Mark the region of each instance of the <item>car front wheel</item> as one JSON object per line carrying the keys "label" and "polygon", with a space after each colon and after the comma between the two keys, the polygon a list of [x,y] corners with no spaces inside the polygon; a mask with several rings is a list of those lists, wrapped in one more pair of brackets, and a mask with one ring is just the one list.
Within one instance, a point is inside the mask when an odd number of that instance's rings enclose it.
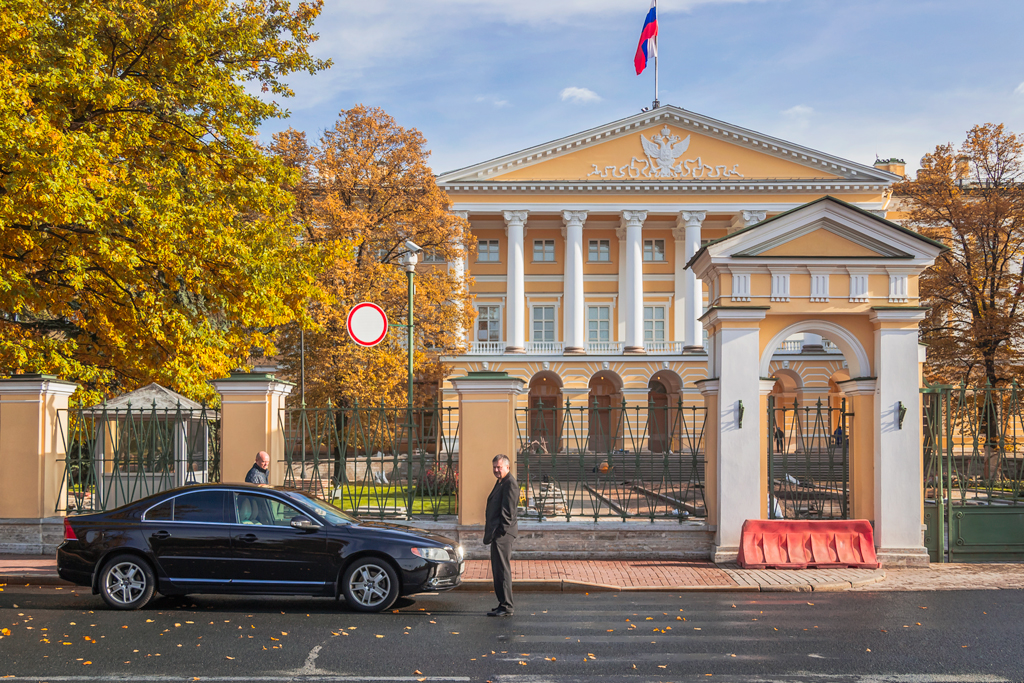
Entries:
{"label": "car front wheel", "polygon": [[153,596],[155,585],[155,578],[147,562],[133,555],[118,555],[111,559],[104,565],[99,578],[99,587],[102,598],[111,608],[123,610],[133,610],[142,608]]}
{"label": "car front wheel", "polygon": [[357,560],[346,569],[342,577],[342,591],[348,604],[355,610],[363,612],[378,612],[389,608],[398,597],[399,588],[397,574],[389,562],[378,558],[370,557]]}

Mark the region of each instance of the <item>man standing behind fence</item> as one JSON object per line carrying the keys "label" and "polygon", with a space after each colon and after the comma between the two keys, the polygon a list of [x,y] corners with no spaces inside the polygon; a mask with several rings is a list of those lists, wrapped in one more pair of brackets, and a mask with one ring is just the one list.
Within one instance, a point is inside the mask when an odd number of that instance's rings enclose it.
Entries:
{"label": "man standing behind fence", "polygon": [[245,482],[258,485],[265,486],[269,485],[268,472],[270,457],[268,453],[261,451],[257,453],[254,464],[245,477]]}
{"label": "man standing behind fence", "polygon": [[501,454],[494,457],[492,461],[493,472],[497,481],[487,499],[483,542],[490,545],[490,558],[495,593],[499,603],[496,608],[488,612],[488,616],[512,616],[514,612],[510,559],[513,543],[518,534],[517,515],[519,496],[519,488],[515,479],[510,473],[510,461],[507,455]]}

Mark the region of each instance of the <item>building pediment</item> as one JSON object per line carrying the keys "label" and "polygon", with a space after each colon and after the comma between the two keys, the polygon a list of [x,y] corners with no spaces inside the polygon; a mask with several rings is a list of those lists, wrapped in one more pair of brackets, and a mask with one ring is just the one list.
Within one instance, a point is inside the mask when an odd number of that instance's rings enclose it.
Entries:
{"label": "building pediment", "polygon": [[782,262],[862,262],[875,260],[890,265],[916,265],[929,264],[945,249],[943,245],[869,212],[830,196],[817,200],[721,238],[702,247],[687,265],[700,274],[718,266],[745,268],[756,265],[767,268]]}
{"label": "building pediment", "polygon": [[488,181],[506,183],[564,182],[611,183],[629,181],[666,181],[675,183],[693,181],[842,181],[872,183],[891,183],[899,178],[893,174],[702,116],[676,107],[666,106],[552,142],[459,170],[443,174],[438,178],[441,184]]}

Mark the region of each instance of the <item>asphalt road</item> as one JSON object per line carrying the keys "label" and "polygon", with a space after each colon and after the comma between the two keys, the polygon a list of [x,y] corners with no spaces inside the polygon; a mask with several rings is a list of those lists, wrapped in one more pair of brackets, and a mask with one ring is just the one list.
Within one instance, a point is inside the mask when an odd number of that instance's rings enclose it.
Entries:
{"label": "asphalt road", "polygon": [[463,592],[420,596],[399,602],[397,611],[373,616],[353,613],[343,603],[320,599],[195,596],[179,599],[157,598],[142,612],[108,611],[98,597],[68,588],[6,586],[0,596],[0,677],[37,681],[313,681],[482,681],[527,683],[585,681],[847,681],[921,683],[948,681],[1022,681],[1024,672],[1024,590],[993,591],[805,594],[526,593],[518,595],[516,616],[490,619],[483,614],[493,603],[492,594]]}

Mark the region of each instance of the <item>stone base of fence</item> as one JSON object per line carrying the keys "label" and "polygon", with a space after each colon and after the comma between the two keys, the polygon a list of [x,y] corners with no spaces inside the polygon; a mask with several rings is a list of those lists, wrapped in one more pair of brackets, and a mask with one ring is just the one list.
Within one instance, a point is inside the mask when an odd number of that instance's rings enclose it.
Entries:
{"label": "stone base of fence", "polygon": [[926,548],[878,548],[875,552],[881,568],[917,568],[928,569],[930,561]]}
{"label": "stone base of fence", "polygon": [[[519,522],[519,535],[514,546],[514,559],[579,560],[709,560],[712,554],[714,533],[705,522],[625,522],[613,520],[603,520],[598,522],[584,521],[567,523],[561,522]],[[464,548],[468,559],[489,559],[489,548],[482,543],[483,527],[478,525],[459,525],[454,521],[423,522],[399,522],[430,530],[458,541]]]}
{"label": "stone base of fence", "polygon": [[33,555],[55,554],[57,546],[63,541],[63,517],[52,517],[38,519],[28,518],[0,519],[0,554]]}

